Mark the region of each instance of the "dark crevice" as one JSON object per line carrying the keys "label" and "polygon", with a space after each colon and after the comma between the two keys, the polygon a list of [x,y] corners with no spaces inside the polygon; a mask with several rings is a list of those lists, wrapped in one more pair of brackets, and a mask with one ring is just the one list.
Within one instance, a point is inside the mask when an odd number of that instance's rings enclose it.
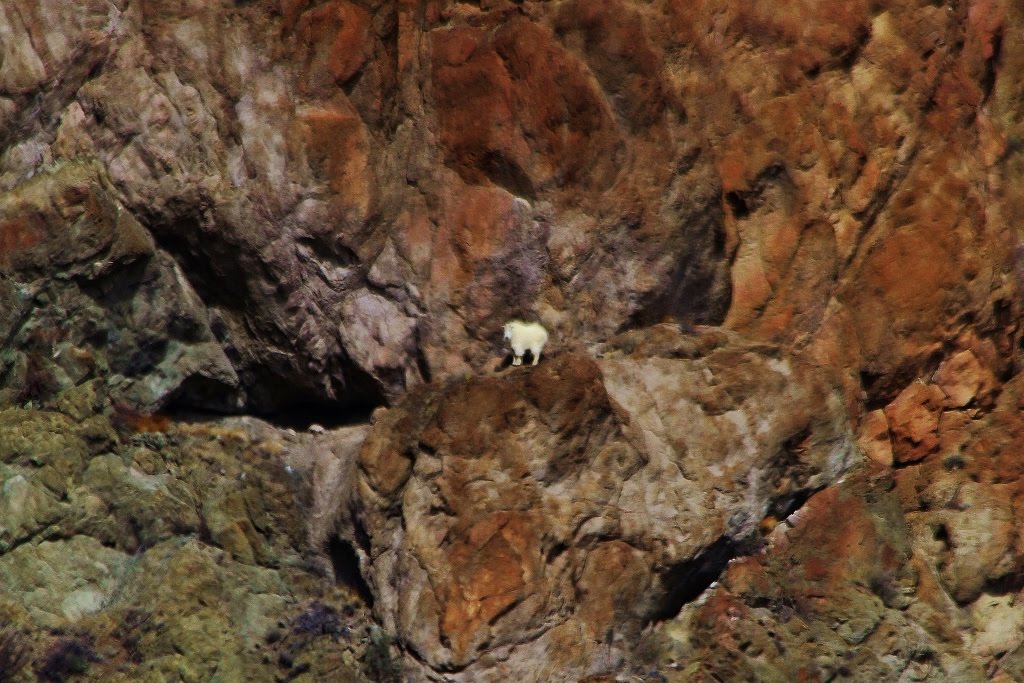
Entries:
{"label": "dark crevice", "polygon": [[497,185],[507,190],[514,195],[532,201],[536,200],[536,192],[532,180],[519,164],[509,159],[505,155],[497,153],[489,153],[483,160],[481,168],[487,177]]}
{"label": "dark crevice", "polygon": [[785,166],[780,163],[773,163],[763,169],[752,182],[749,190],[737,190],[726,193],[725,198],[731,209],[734,217],[738,220],[746,218],[752,213],[758,210],[770,199],[769,190],[774,187],[783,189],[785,195],[791,194],[793,187],[793,182]]}
{"label": "dark crevice", "polygon": [[937,94],[936,92],[932,92],[924,102],[921,107],[921,112],[924,114],[928,114],[932,112],[937,108],[938,102],[936,98]]}
{"label": "dark crevice", "polygon": [[[312,377],[295,374],[294,368],[283,362],[274,367],[264,366],[250,367],[239,372],[241,383],[247,394],[247,410],[273,420],[277,414],[284,416],[311,408],[317,413],[328,415],[333,411],[340,414],[355,413],[369,413],[377,407],[388,404],[389,400],[380,382],[350,359],[347,354],[341,353],[330,360],[327,368],[322,372],[332,380],[329,389],[312,381]],[[302,422],[301,414],[298,421]]]}
{"label": "dark crevice", "polygon": [[343,267],[353,267],[359,265],[360,259],[353,249],[337,241],[330,243],[315,237],[301,237],[296,240],[297,244],[308,247],[319,260]]}
{"label": "dark crevice", "polygon": [[995,595],[1014,595],[1024,590],[1024,571],[1012,572],[1004,576],[995,579],[991,579],[986,582],[985,588],[985,592]]}
{"label": "dark crevice", "polygon": [[733,217],[737,220],[742,220],[749,216],[751,210],[744,198],[745,193],[737,191],[731,191],[726,193],[725,198],[730,208]]}
{"label": "dark crevice", "polygon": [[851,71],[861,56],[871,37],[871,30],[870,25],[861,25],[857,30],[852,43],[844,47],[824,62],[815,62],[804,70],[804,74],[812,80],[820,76],[825,71],[839,70],[845,72]]}
{"label": "dark crevice", "polygon": [[251,279],[245,259],[241,258],[243,250],[219,236],[207,233],[195,219],[178,221],[167,227],[153,226],[150,231],[158,245],[172,257],[192,287],[207,306],[224,308],[230,310],[244,310],[249,297],[246,285]]}
{"label": "dark crevice", "polygon": [[709,546],[697,557],[674,565],[661,575],[661,582],[666,592],[661,604],[649,617],[649,622],[659,622],[675,618],[686,604],[697,598],[717,580],[731,559],[741,554],[740,544],[730,538],[723,536]]}
{"label": "dark crevice", "polygon": [[922,466],[927,461],[931,459],[930,454],[911,461],[894,462],[891,466],[892,470],[896,471],[903,470],[910,470]]}
{"label": "dark crevice", "polygon": [[334,572],[336,582],[344,585],[355,591],[368,607],[372,608],[374,604],[374,597],[360,570],[358,555],[351,544],[335,536],[330,539],[327,550]]}
{"label": "dark crevice", "polygon": [[[732,559],[753,554],[763,547],[764,541],[755,534],[746,538],[736,539],[724,535],[710,545],[698,556],[672,566],[660,576],[660,581],[666,592],[661,604],[648,618],[649,624],[674,619],[685,605],[696,599],[708,589],[720,576]],[[772,501],[767,515],[780,520],[785,519],[801,508],[816,493],[822,489],[802,489]]]}
{"label": "dark crevice", "polygon": [[786,439],[783,444],[783,451],[790,456],[790,462],[796,462],[795,455],[805,449],[805,444],[811,436],[811,431],[809,426],[798,430]]}
{"label": "dark crevice", "polygon": [[317,388],[299,384],[299,378],[287,376],[285,368],[279,371],[269,368],[250,368],[239,372],[239,383],[245,392],[245,400],[239,403],[239,389],[214,378],[197,375],[188,378],[162,403],[161,412],[172,414],[192,414],[213,419],[229,416],[252,415],[279,427],[303,430],[316,423],[328,428],[346,426],[367,422],[374,409],[388,404],[388,400],[377,383],[358,368],[342,365],[336,372],[342,373],[344,381],[333,389],[336,398],[322,398],[317,395]]}
{"label": "dark crevice", "polygon": [[432,380],[432,374],[429,361],[426,355],[426,351],[427,345],[424,340],[425,334],[421,324],[417,324],[414,331],[416,353],[415,360],[417,368],[424,383],[430,383]]}
{"label": "dark crevice", "polygon": [[368,555],[369,555],[372,547],[371,540],[368,533],[359,518],[353,515],[353,531],[354,539],[362,551]]}
{"label": "dark crevice", "polygon": [[307,429],[310,425],[317,424],[328,429],[369,423],[371,412],[381,404],[373,404],[364,406],[348,407],[328,402],[300,402],[285,407],[272,413],[258,416],[279,426],[297,429]]}
{"label": "dark crevice", "polygon": [[236,404],[236,388],[217,379],[197,374],[187,377],[164,402],[165,412],[179,413],[190,410],[202,412],[209,412],[220,416],[232,414],[232,409]]}
{"label": "dark crevice", "polygon": [[798,510],[816,493],[822,488],[814,488],[812,489],[804,489],[795,491],[790,494],[773,501],[768,511],[768,515],[779,520],[784,520]]}
{"label": "dark crevice", "polygon": [[[905,154],[902,150],[905,140],[902,135],[896,142],[897,154],[896,163],[884,180],[877,185],[868,203],[863,209],[854,212],[854,217],[862,223],[858,230],[860,236],[866,235],[874,226],[883,209],[888,205],[890,198],[894,196],[912,166],[918,152],[916,142],[910,142],[911,147]],[[849,267],[860,252],[860,246],[850,252],[845,260],[844,267]],[[871,242],[868,240],[859,240],[858,244]]]}
{"label": "dark crevice", "polygon": [[1001,28],[992,35],[991,46],[992,54],[985,60],[985,70],[980,83],[983,92],[982,103],[987,102],[990,98],[994,89],[998,69],[998,65],[1001,57],[1003,38],[1003,30]]}
{"label": "dark crevice", "polygon": [[840,54],[837,63],[837,67],[844,71],[850,71],[859,59],[863,51],[870,40],[871,36],[870,25],[862,25],[857,31],[854,42],[846,51]]}
{"label": "dark crevice", "polygon": [[867,397],[865,401],[865,411],[869,412],[878,409],[884,408],[889,402],[889,396],[884,394],[880,396],[878,389],[879,385],[887,381],[885,375],[864,370],[859,373],[861,386]]}
{"label": "dark crevice", "polygon": [[61,538],[52,532],[54,531],[48,527],[43,527],[32,530],[23,536],[12,539],[4,550],[2,554],[10,554],[22,546],[32,545],[39,540],[56,540]]}
{"label": "dark crevice", "polygon": [[864,370],[860,372],[861,385],[866,395],[865,407],[869,411],[885,407],[890,403],[908,386],[919,378],[930,378],[951,350],[940,348],[932,352],[928,357],[916,362],[911,361],[900,367],[879,372]]}
{"label": "dark crevice", "polygon": [[229,410],[220,410],[199,407],[176,395],[175,399],[165,405],[160,412],[175,421],[190,422],[218,421],[231,416],[240,417],[249,416],[257,418],[278,428],[305,431],[315,424],[328,429],[333,429],[369,423],[371,413],[376,406],[353,407],[333,402],[299,402],[286,405],[271,412],[240,412]]}
{"label": "dark crevice", "polygon": [[[493,627],[497,623],[503,618],[522,604],[523,598],[517,596],[517,597],[509,601],[507,605],[496,611],[488,620],[488,624]],[[487,645],[483,645],[480,649],[487,649]]]}
{"label": "dark crevice", "polygon": [[552,548],[550,548],[546,554],[545,559],[546,564],[551,564],[556,559],[567,551],[569,546],[565,542],[560,542],[555,544]]}

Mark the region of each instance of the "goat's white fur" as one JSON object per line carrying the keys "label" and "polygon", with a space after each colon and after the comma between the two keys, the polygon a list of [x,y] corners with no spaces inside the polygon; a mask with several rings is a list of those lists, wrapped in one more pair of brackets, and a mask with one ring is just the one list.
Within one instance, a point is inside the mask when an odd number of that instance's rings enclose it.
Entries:
{"label": "goat's white fur", "polygon": [[538,323],[525,322],[518,320],[512,320],[504,325],[504,339],[510,342],[514,356],[512,365],[517,366],[521,365],[523,356],[528,349],[531,353],[533,358],[532,365],[537,365],[541,353],[548,339],[548,334],[544,327]]}

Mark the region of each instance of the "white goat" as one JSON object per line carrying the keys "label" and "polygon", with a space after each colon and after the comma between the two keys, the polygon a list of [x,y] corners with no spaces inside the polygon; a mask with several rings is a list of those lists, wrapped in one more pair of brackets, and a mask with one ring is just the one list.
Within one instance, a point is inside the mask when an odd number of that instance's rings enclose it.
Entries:
{"label": "white goat", "polygon": [[532,365],[537,365],[541,353],[548,339],[548,333],[541,324],[526,322],[518,320],[512,320],[504,325],[504,339],[511,342],[511,346],[514,356],[512,365],[517,366],[522,365],[522,359],[527,349],[531,352],[533,359]]}

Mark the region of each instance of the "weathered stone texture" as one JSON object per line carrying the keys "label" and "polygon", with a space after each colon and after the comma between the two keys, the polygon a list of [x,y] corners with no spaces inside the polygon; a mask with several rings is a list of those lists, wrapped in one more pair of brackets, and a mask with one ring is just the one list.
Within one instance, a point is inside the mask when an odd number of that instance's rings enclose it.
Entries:
{"label": "weathered stone texture", "polygon": [[[0,4],[0,566],[0,621],[32,633],[34,663],[69,639],[97,650],[93,680],[417,680],[784,680],[1022,679],[1020,438],[1024,187],[1024,7],[1012,0],[785,2],[722,0],[80,0],[6,0]],[[541,320],[553,337],[538,368],[502,370],[500,325],[513,316]],[[328,430],[295,431],[243,418],[210,421],[190,410],[265,414],[303,427],[326,414]]]}
{"label": "weathered stone texture", "polygon": [[[645,625],[671,616],[705,587],[730,557],[752,541],[763,516],[789,510],[811,492],[834,481],[853,460],[854,452],[839,385],[818,369],[773,349],[717,340],[719,346],[681,358],[672,353],[639,356],[620,350],[645,341],[633,334],[611,344],[598,361],[579,354],[564,354],[534,369],[415,390],[376,424],[360,454],[354,504],[356,531],[350,541],[361,548],[383,626],[394,631],[431,675],[454,670],[453,680],[499,680],[538,675],[551,680],[573,680],[572,675],[609,673]],[[680,348],[699,345],[665,327],[657,341]]]}
{"label": "weathered stone texture", "polygon": [[[980,0],[955,6],[848,2],[837,10],[810,3],[770,9],[729,2],[405,3],[329,1],[273,3],[77,3],[73,12],[17,1],[3,11],[10,35],[1,73],[10,135],[0,171],[6,189],[61,162],[95,158],[117,201],[172,255],[201,301],[240,381],[224,402],[263,408],[319,399],[366,405],[388,400],[430,376],[446,377],[483,367],[501,323],[513,314],[534,313],[560,334],[596,342],[627,325],[662,321],[719,322],[759,338],[810,345],[822,361],[844,367],[851,404],[861,388],[890,400],[910,378],[934,370],[943,343],[971,329],[1001,352],[976,358],[984,371],[1004,373],[1018,309],[1015,239],[1010,222],[1020,189],[1002,178],[1015,162],[1015,86],[1003,76],[1020,57],[1014,31],[1020,12],[1005,3]],[[30,217],[13,216],[0,242],[9,261],[33,240]]]}
{"label": "weathered stone texture", "polygon": [[1020,598],[1022,565],[1019,532],[1024,491],[1019,452],[1021,382],[1016,378],[1007,384],[993,412],[968,420],[959,443],[940,447],[922,462],[898,470],[872,469],[855,474],[839,485],[814,495],[808,503],[774,530],[764,553],[732,563],[722,576],[720,585],[665,626],[659,648],[680,674],[668,680],[794,680],[798,679],[1008,681],[1019,680],[1024,621],[1012,605]]}

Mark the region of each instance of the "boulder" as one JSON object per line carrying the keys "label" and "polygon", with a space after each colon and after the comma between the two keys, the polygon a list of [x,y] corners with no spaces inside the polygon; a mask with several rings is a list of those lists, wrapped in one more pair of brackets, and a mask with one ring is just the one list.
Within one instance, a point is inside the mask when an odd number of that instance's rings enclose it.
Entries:
{"label": "boulder", "polygon": [[661,328],[662,355],[636,355],[646,336],[635,334],[609,343],[597,360],[581,353],[563,353],[536,366],[415,389],[375,424],[360,454],[353,495],[354,529],[348,540],[358,550],[382,625],[402,642],[409,666],[448,680],[504,680],[520,677],[566,680],[615,671],[646,626],[672,617],[713,582],[731,558],[753,550],[762,518],[787,514],[813,492],[832,483],[858,458],[835,377],[774,347],[718,338],[707,344]]}

